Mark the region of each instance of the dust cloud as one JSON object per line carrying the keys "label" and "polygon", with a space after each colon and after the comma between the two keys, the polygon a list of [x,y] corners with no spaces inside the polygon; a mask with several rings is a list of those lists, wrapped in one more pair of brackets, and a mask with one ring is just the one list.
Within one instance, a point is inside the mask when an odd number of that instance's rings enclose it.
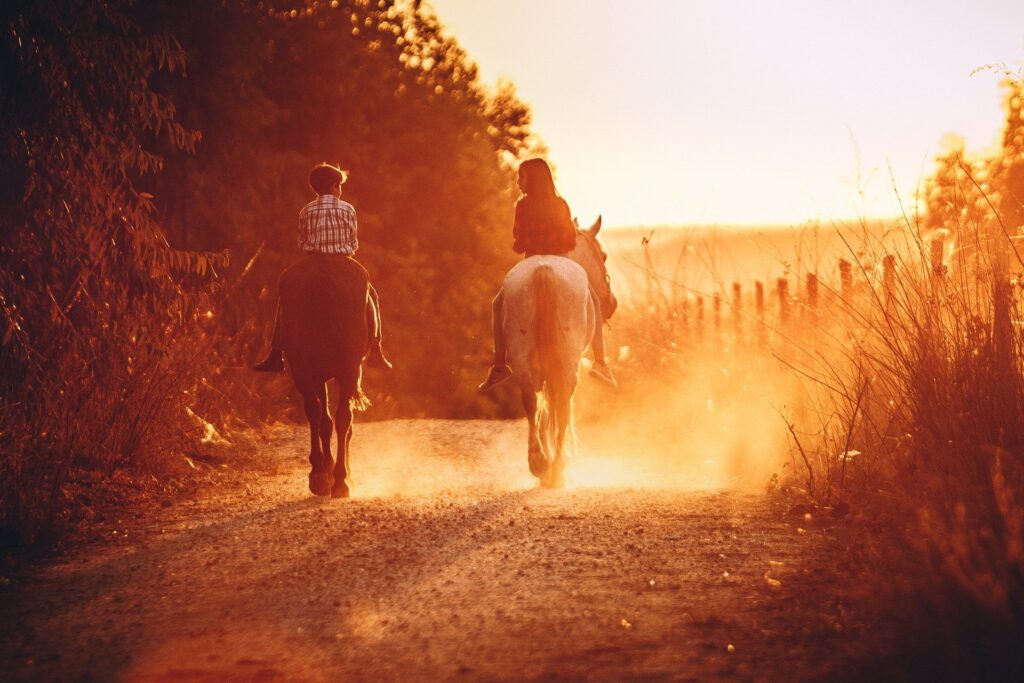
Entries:
{"label": "dust cloud", "polygon": [[578,442],[573,481],[579,486],[698,490],[732,489],[749,491],[762,490],[787,459],[788,431],[781,414],[797,397],[797,384],[757,350],[731,352],[706,348],[688,353],[685,361],[677,358],[666,367],[629,366],[619,372],[620,388],[614,393],[592,382],[583,384],[578,401]]}
{"label": "dust cloud", "polygon": [[383,422],[359,423],[357,416],[350,454],[352,493],[354,497],[405,497],[436,496],[459,491],[476,491],[483,495],[497,491],[520,490],[535,486],[535,480],[529,473],[526,456],[527,430],[526,420],[391,420]]}
{"label": "dust cloud", "polygon": [[[619,367],[620,389],[612,391],[586,376],[585,364],[575,402],[575,445],[567,475],[567,488],[715,490],[762,490],[783,464],[787,445],[787,429],[779,413],[794,398],[795,386],[766,359],[726,357],[709,352],[695,358],[681,374],[659,374],[625,365]],[[527,426],[525,418],[506,420],[399,420],[356,424],[350,458],[354,497],[431,497],[467,490],[483,496],[493,492],[537,488],[537,480],[530,475],[527,462]]]}
{"label": "dust cloud", "polygon": [[[791,356],[802,342],[795,327],[780,334],[773,297],[767,322],[754,311],[753,275],[773,286],[777,276],[791,275],[792,264],[823,264],[839,258],[843,246],[856,243],[857,235],[814,230],[674,232],[640,252],[636,233],[610,233],[609,267],[622,304],[607,332],[610,364],[621,386],[613,390],[588,376],[589,356],[583,360],[574,404],[575,444],[566,477],[570,489],[727,490],[760,491],[776,476],[783,479],[792,463],[787,419],[808,401],[806,384],[777,358]],[[460,489],[519,490],[538,487],[527,466],[527,428],[525,416],[510,420],[395,420],[384,423],[357,423],[352,446],[353,496],[431,496]],[[723,284],[734,280],[743,288],[743,308],[734,308],[733,290]],[[860,240],[893,241],[884,230]],[[712,296],[701,288],[719,290],[721,311]],[[518,392],[511,385],[497,391]]]}

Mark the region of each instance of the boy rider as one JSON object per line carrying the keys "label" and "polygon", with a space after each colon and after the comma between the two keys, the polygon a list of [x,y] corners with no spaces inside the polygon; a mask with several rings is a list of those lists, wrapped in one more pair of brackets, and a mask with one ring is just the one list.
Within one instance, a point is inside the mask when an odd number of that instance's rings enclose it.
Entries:
{"label": "boy rider", "polygon": [[[358,248],[356,211],[352,205],[341,200],[341,186],[347,179],[346,172],[335,166],[322,163],[314,167],[309,175],[309,185],[319,197],[303,207],[299,214],[299,247],[305,255],[320,254],[350,259]],[[368,329],[370,334],[369,352],[366,359],[367,366],[391,370],[391,364],[381,351],[381,320],[378,294],[369,282],[366,312]],[[281,342],[280,307],[275,322],[270,352],[266,359],[253,366],[254,370],[264,372],[283,372],[285,368]]]}

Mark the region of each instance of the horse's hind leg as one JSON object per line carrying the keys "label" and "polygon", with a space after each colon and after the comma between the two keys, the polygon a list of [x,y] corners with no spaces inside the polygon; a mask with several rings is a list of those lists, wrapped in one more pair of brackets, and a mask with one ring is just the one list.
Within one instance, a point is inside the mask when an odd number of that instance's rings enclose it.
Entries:
{"label": "horse's hind leg", "polygon": [[349,471],[349,447],[352,431],[353,413],[350,402],[343,396],[340,402],[335,418],[338,437],[338,446],[337,461],[334,467],[334,480],[331,495],[336,498],[350,496],[349,483],[347,479]]}
{"label": "horse's hind leg", "polygon": [[334,479],[331,491],[332,497],[348,497],[350,493],[348,475],[350,471],[349,464],[349,449],[352,433],[353,413],[351,398],[357,390],[358,378],[353,382],[346,383],[339,380],[339,392],[340,398],[337,411],[335,415],[335,424],[338,436],[337,461],[334,467]]}
{"label": "horse's hind leg", "polygon": [[325,382],[318,397],[321,405],[321,415],[319,425],[319,433],[321,445],[321,451],[323,455],[324,467],[329,476],[333,469],[334,465],[334,460],[332,456],[331,443],[334,430],[334,423],[330,416],[330,412],[327,386]]}
{"label": "horse's hind leg", "polygon": [[528,460],[531,473],[538,478],[544,476],[548,469],[548,461],[542,447],[537,424],[537,394],[529,388],[521,388],[521,395],[529,426],[528,447]]}
{"label": "horse's hind leg", "polygon": [[321,400],[321,394],[326,395],[325,389],[311,389],[307,387],[302,390],[305,411],[310,427],[310,457],[311,471],[309,475],[309,489],[315,495],[325,496],[329,494],[331,486],[330,477],[330,471],[327,467],[322,449],[321,433],[320,429],[324,410],[324,404]]}

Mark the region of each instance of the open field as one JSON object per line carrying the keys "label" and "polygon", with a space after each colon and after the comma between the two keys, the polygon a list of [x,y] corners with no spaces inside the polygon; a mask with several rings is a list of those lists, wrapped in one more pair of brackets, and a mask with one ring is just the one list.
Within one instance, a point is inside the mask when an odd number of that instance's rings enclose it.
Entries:
{"label": "open field", "polygon": [[[771,285],[780,277],[802,278],[808,272],[816,273],[824,281],[838,279],[838,263],[841,258],[858,264],[868,254],[884,252],[907,254],[914,249],[913,238],[904,227],[892,221],[871,221],[864,225],[809,224],[804,226],[682,226],[651,228],[622,228],[603,231],[602,238],[610,254],[609,265],[617,288],[627,297],[641,287],[652,269],[667,289],[679,295],[687,293],[710,295],[716,291],[725,294],[735,281],[748,291],[757,280]],[[648,250],[650,261],[644,260],[644,238],[649,238]]]}

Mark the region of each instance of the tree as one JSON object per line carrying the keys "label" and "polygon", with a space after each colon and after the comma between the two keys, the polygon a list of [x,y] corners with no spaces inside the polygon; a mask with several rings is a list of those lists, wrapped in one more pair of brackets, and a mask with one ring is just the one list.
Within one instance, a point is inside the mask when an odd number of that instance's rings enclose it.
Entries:
{"label": "tree", "polygon": [[[312,197],[306,183],[307,170],[318,161],[340,162],[352,172],[344,193],[359,211],[361,249],[358,257],[368,268],[382,296],[388,345],[399,367],[391,376],[370,383],[371,396],[385,414],[490,415],[499,407],[473,390],[489,351],[489,303],[513,257],[509,249],[515,161],[532,148],[528,110],[507,86],[492,95],[479,82],[475,66],[432,14],[415,4],[388,2],[207,3],[197,1],[149,4],[146,23],[168,27],[181,41],[189,58],[189,77],[172,84],[181,119],[205,135],[194,156],[174,161],[152,187],[171,233],[195,249],[231,248],[240,253],[239,266],[265,242],[261,258],[267,264],[227,306],[237,311],[224,317],[240,323],[228,332],[236,336],[256,314],[257,291],[272,286],[277,270],[294,255],[297,210]],[[264,330],[249,329],[236,349],[247,363],[263,342]]]}
{"label": "tree", "polygon": [[0,156],[3,185],[0,214],[0,409],[0,528],[28,542],[54,528],[63,512],[64,479],[75,461],[123,462],[138,458],[159,428],[184,416],[174,400],[192,375],[173,367],[176,349],[164,340],[184,337],[204,288],[183,289],[183,280],[207,275],[223,258],[172,250],[155,218],[150,195],[137,189],[139,180],[160,170],[164,162],[153,150],[158,137],[166,148],[190,150],[200,135],[177,122],[173,101],[151,86],[157,73],[180,74],[186,64],[183,50],[169,33],[145,31],[130,15],[128,2],[81,0],[77,2],[9,2],[0,7],[0,132],[6,153]]}

